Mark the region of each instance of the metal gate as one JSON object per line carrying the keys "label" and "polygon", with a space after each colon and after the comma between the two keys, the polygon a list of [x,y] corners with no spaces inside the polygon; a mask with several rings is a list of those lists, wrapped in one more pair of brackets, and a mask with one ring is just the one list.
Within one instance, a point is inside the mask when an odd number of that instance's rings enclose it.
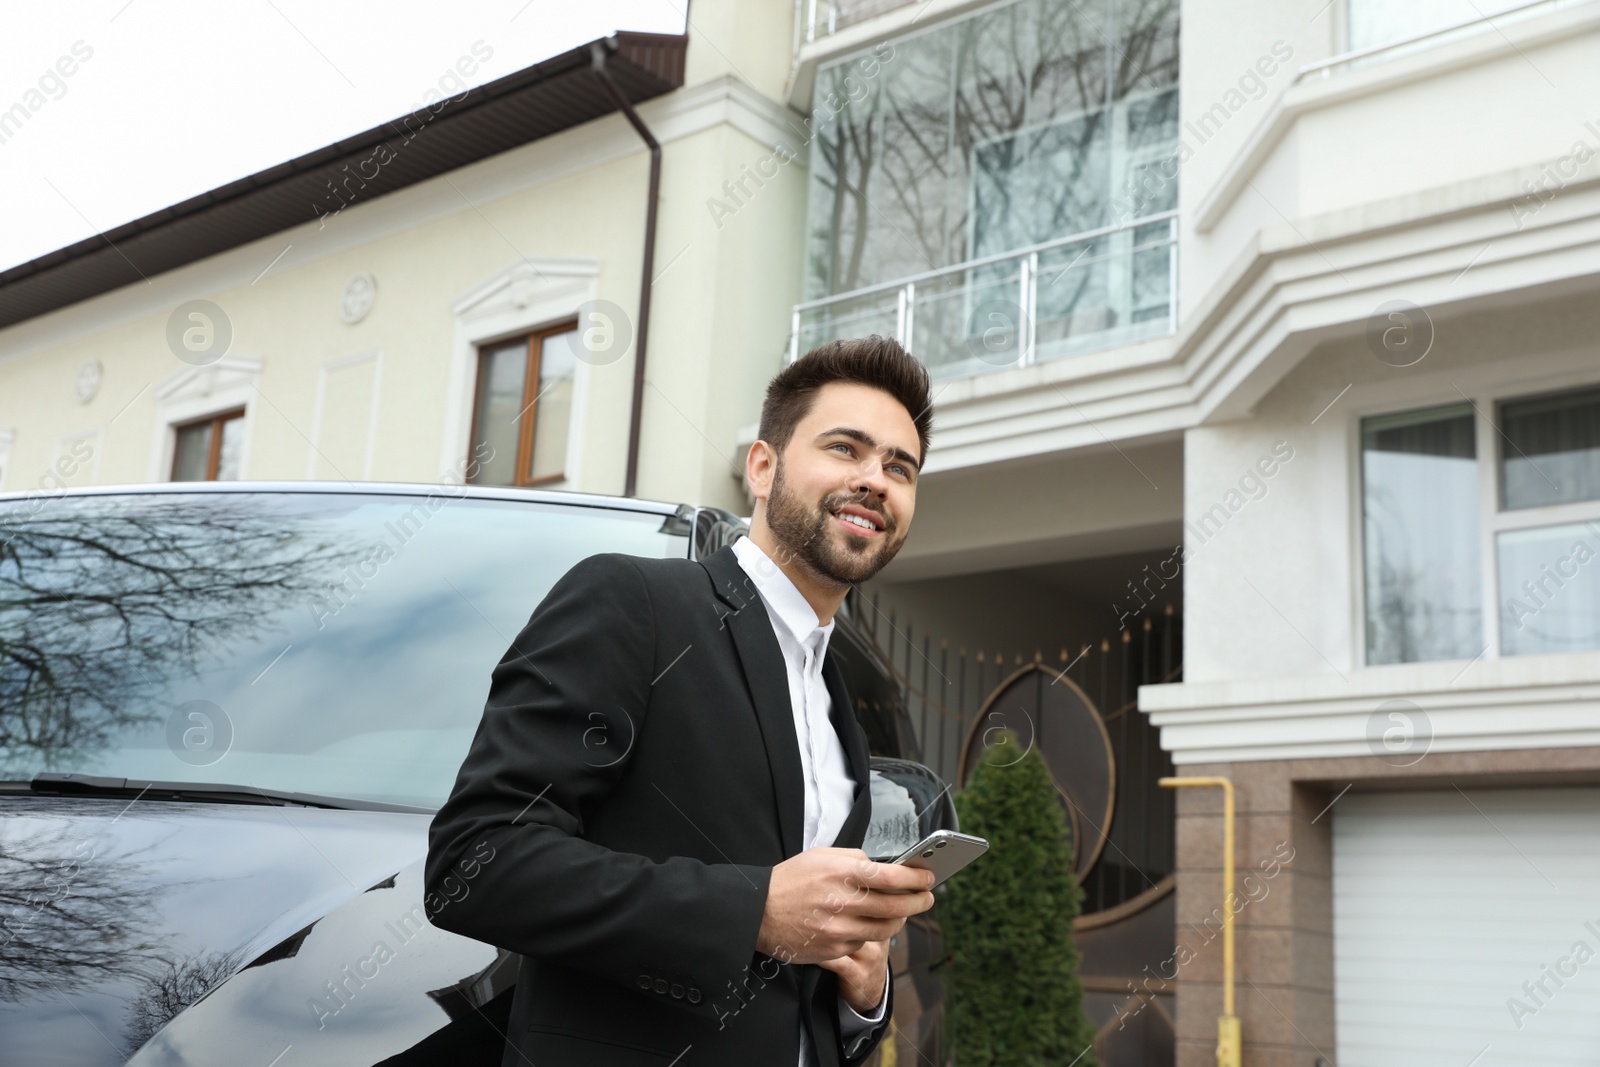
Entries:
{"label": "metal gate", "polygon": [[1092,737],[1110,771],[1076,762],[1059,745],[1039,744],[1066,804],[1076,846],[1087,849],[1077,871],[1085,896],[1075,931],[1086,1009],[1100,1031],[1095,1054],[1104,1067],[1156,1067],[1174,1062],[1174,988],[1151,969],[1170,956],[1176,939],[1174,886],[1175,816],[1173,793],[1158,786],[1158,778],[1174,773],[1171,760],[1159,745],[1159,733],[1136,708],[1139,685],[1182,680],[1182,618],[1169,606],[1119,632],[1027,650],[954,647],[871,597],[852,590],[847,608],[896,678],[926,764],[959,788],[964,748],[968,764],[999,699],[1036,719],[1039,738],[1067,733],[1047,720],[1069,708],[1079,742]]}

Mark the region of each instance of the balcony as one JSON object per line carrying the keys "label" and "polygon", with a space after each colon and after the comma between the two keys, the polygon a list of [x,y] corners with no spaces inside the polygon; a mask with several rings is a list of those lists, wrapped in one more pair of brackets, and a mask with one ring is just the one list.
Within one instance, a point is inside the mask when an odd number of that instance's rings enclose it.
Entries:
{"label": "balcony", "polygon": [[789,361],[827,340],[878,333],[893,336],[918,356],[937,380],[964,377],[1149,340],[1176,331],[1177,211],[1169,211],[803,303],[794,306]]}

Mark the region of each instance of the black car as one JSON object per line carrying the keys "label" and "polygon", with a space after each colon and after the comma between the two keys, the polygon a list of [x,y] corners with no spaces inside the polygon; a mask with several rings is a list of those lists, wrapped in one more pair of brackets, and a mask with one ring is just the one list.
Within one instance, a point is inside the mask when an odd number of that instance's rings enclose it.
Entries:
{"label": "black car", "polygon": [[[174,1064],[498,1064],[519,958],[430,925],[421,881],[430,817],[447,796],[480,718],[492,668],[550,586],[575,562],[598,551],[695,558],[723,545],[744,527],[728,512],[632,499],[447,485],[194,483],[0,496],[0,1062],[25,1065]],[[871,855],[889,856],[955,817],[942,783],[923,766],[893,678],[845,609],[831,639],[874,756]],[[942,1062],[938,910],[910,919],[892,950],[900,1061]]]}

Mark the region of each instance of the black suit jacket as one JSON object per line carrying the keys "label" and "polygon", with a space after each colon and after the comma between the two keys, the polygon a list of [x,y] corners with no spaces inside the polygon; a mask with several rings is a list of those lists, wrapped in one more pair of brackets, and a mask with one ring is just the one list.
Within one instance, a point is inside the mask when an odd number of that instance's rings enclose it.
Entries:
{"label": "black suit jacket", "polygon": [[[493,672],[483,717],[449,798],[431,823],[425,875],[434,925],[522,954],[504,1064],[554,1067],[794,1067],[802,1017],[820,1067],[846,1067],[863,1061],[888,1028],[887,1021],[844,1048],[837,1018],[838,976],[816,965],[784,964],[755,950],[772,866],[802,850],[803,781],[784,658],[765,607],[730,546],[700,561],[601,554],[582,560],[555,584]],[[870,819],[869,756],[831,652],[823,667],[837,729],[856,785],[855,801],[834,845],[860,848]]]}

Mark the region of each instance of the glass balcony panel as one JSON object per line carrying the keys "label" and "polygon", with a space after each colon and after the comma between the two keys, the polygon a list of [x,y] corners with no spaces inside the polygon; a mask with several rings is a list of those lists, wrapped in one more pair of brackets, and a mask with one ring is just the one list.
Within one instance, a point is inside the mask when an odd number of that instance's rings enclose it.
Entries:
{"label": "glass balcony panel", "polygon": [[844,294],[800,309],[796,355],[827,339],[879,333],[901,337],[937,378],[958,377],[1142,341],[1169,334],[1173,325],[1172,285],[1176,218],[1170,214],[1155,221],[1017,253],[911,276],[905,285],[858,294]]}
{"label": "glass balcony panel", "polygon": [[890,289],[853,297],[846,297],[825,306],[802,311],[800,315],[797,354],[804,354],[821,343],[838,338],[865,337],[873,334],[897,336],[899,289]]}
{"label": "glass balcony panel", "polygon": [[1021,287],[1021,263],[1012,260],[983,267],[948,270],[938,279],[918,282],[912,304],[913,350],[935,377],[955,377],[1013,366],[1021,362],[1025,337]]}

